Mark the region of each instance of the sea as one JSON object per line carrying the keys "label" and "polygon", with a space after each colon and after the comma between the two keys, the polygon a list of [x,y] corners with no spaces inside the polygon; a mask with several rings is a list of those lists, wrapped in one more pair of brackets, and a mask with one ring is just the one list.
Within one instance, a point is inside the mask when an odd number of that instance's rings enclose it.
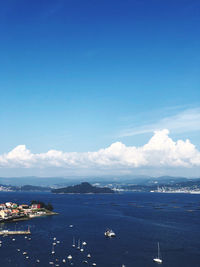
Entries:
{"label": "sea", "polygon": [[[157,256],[158,251],[157,246],[159,241],[163,267],[200,267],[200,195],[196,194],[138,193],[92,194],[62,194],[22,192],[0,192],[0,203],[4,203],[9,201],[21,204],[29,204],[31,200],[39,200],[53,205],[55,211],[59,213],[58,215],[35,218],[25,221],[2,223],[0,228],[6,230],[24,230],[30,227],[31,232],[31,236],[0,236],[1,245],[0,248],[0,266],[6,267],[55,266],[90,266],[109,267],[151,267],[159,265],[152,260]],[[113,238],[105,238],[104,233],[107,228],[112,229],[117,236]],[[86,242],[82,252],[77,247],[79,238],[81,243]],[[52,242],[56,243],[55,248],[55,254],[52,254]],[[76,248],[72,247],[73,237],[75,240]],[[71,260],[66,259],[68,255],[72,256]],[[87,258],[87,254],[91,254],[91,258]],[[26,256],[22,252],[27,252]]]}

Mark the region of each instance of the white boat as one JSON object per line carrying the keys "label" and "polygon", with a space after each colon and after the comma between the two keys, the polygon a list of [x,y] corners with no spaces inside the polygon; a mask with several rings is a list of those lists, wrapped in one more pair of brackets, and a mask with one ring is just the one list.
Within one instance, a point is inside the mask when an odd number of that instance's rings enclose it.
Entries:
{"label": "white boat", "polygon": [[67,258],[70,260],[72,259],[72,256],[70,255],[69,254]]}
{"label": "white boat", "polygon": [[87,243],[84,241],[81,243],[85,246]]}
{"label": "white boat", "polygon": [[160,254],[160,250],[159,241],[158,243],[158,257],[153,259],[153,261],[161,264],[162,262],[162,260]]}
{"label": "white boat", "polygon": [[77,249],[80,249],[80,238],[78,241]]}
{"label": "white boat", "polygon": [[116,236],[114,232],[110,229],[107,229],[104,234],[106,237],[115,237]]}
{"label": "white boat", "polygon": [[84,251],[83,247],[83,243],[82,242],[80,251],[83,252]]}
{"label": "white boat", "polygon": [[72,247],[75,247],[75,238],[73,236],[73,242]]}
{"label": "white boat", "polygon": [[88,254],[87,257],[90,258],[91,258],[91,254]]}
{"label": "white boat", "polygon": [[54,245],[52,245],[52,252],[50,253],[55,254]]}

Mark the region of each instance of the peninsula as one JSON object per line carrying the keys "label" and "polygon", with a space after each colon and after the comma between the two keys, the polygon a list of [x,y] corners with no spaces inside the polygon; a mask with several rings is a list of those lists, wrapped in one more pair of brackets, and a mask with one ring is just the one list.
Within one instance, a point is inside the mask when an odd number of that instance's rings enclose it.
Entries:
{"label": "peninsula", "polygon": [[53,207],[50,203],[46,204],[42,202],[33,200],[30,204],[31,205],[23,204],[19,204],[10,202],[2,203],[0,205],[0,223],[3,222],[14,221],[27,220],[36,217],[44,216],[49,215],[54,215],[58,213],[53,212]]}
{"label": "peninsula", "polygon": [[67,193],[82,194],[95,193],[93,194],[102,193],[113,193],[115,192],[111,189],[106,187],[99,187],[93,186],[89,183],[88,182],[84,182],[82,183],[77,185],[65,187],[64,188],[54,189],[50,192],[55,193]]}

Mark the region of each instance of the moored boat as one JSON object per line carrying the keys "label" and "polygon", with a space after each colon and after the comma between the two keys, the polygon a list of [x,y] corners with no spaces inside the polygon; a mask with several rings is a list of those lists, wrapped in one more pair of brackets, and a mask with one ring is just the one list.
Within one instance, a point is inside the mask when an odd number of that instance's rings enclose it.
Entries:
{"label": "moored boat", "polygon": [[115,237],[116,235],[113,230],[109,229],[107,229],[104,234],[106,237]]}

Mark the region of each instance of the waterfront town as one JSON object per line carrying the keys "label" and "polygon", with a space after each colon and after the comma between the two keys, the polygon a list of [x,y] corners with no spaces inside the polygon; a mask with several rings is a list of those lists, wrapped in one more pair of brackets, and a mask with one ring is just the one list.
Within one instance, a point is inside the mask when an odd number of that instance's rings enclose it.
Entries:
{"label": "waterfront town", "polygon": [[30,219],[36,217],[48,215],[53,215],[57,213],[52,212],[53,208],[51,204],[45,205],[45,204],[41,202],[42,203],[36,201],[32,201],[31,205],[23,204],[18,205],[20,204],[10,202],[2,203],[0,205],[0,222],[11,221],[25,220]]}

